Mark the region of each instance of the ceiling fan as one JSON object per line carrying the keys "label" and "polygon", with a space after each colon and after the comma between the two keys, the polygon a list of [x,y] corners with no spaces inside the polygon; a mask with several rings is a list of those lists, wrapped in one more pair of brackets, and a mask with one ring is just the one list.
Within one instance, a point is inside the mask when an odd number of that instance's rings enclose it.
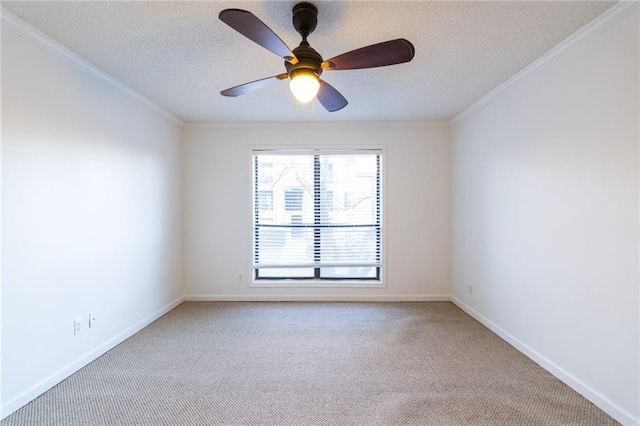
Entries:
{"label": "ceiling fan", "polygon": [[301,44],[292,51],[272,30],[249,11],[238,9],[226,9],[220,12],[219,18],[229,26],[256,43],[283,58],[286,72],[273,76],[243,84],[221,91],[221,95],[235,97],[249,93],[281,80],[290,79],[290,89],[299,102],[306,103],[316,98],[330,112],[340,110],[348,104],[347,100],[333,87],[319,78],[323,71],[363,69],[398,64],[411,61],[415,52],[414,46],[407,40],[401,38],[375,44],[347,52],[324,61],[320,54],[313,49],[307,41],[307,37],[314,31],[317,25],[317,8],[308,2],[297,3],[293,8],[293,26],[302,37]]}

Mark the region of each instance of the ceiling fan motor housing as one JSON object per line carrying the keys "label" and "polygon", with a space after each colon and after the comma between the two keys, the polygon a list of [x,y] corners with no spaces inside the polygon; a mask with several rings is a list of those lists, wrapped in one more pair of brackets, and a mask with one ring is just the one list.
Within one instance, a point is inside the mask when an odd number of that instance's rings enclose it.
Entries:
{"label": "ceiling fan motor housing", "polygon": [[306,40],[306,37],[314,31],[317,25],[317,8],[309,3],[304,2],[296,4],[293,8],[293,25],[297,32]]}
{"label": "ceiling fan motor housing", "polygon": [[303,38],[299,46],[292,51],[298,61],[285,61],[285,66],[290,78],[293,78],[298,73],[306,73],[313,72],[318,78],[322,72],[321,64],[323,60],[320,54],[311,47],[307,41],[307,36],[313,32],[317,25],[317,8],[309,3],[304,2],[296,4],[293,8],[293,25],[296,30]]}
{"label": "ceiling fan motor housing", "polygon": [[294,63],[285,60],[285,67],[290,78],[293,78],[296,73],[303,72],[307,72],[311,71],[319,77],[322,72],[321,64],[323,60],[320,54],[311,47],[307,41],[302,41],[300,45],[292,51],[298,61]]}

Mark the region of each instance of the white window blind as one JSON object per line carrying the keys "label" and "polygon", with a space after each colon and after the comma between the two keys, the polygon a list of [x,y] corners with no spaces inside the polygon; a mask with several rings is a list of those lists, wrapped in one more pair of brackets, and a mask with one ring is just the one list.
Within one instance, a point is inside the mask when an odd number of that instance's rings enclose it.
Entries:
{"label": "white window blind", "polygon": [[[382,231],[381,226],[381,150],[341,151],[296,151],[266,150],[254,152],[254,275],[256,279],[351,279],[380,280]],[[269,194],[270,202],[265,202],[265,194]]]}

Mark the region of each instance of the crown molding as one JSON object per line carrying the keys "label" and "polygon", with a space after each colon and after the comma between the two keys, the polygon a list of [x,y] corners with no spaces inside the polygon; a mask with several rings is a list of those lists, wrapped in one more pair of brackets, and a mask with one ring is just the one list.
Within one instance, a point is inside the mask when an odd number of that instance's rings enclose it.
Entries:
{"label": "crown molding", "polygon": [[384,121],[380,122],[356,121],[312,122],[186,122],[184,126],[187,129],[237,130],[281,128],[294,129],[306,129],[310,128],[331,129],[362,129],[363,127],[372,128],[415,128],[436,129],[449,130],[449,121],[438,121],[424,120],[422,121]]}
{"label": "crown molding", "polygon": [[2,7],[0,8],[1,22],[2,27],[8,29],[45,50],[64,62],[75,67],[84,73],[132,98],[161,117],[178,126],[184,126],[184,121],[154,102],[99,68],[81,56],[77,54],[61,44],[57,41],[39,30]]}
{"label": "crown molding", "polygon": [[557,45],[545,54],[488,93],[480,99],[466,108],[451,119],[449,123],[454,124],[470,114],[482,109],[503,95],[525,78],[539,68],[571,51],[611,27],[631,14],[640,7],[640,2],[636,1],[621,1],[615,5],[598,17],[575,32],[566,39]]}

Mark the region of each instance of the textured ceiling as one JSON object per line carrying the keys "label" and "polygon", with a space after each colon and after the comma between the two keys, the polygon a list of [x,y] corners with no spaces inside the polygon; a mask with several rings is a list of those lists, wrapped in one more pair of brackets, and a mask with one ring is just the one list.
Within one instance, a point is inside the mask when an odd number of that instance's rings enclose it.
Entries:
{"label": "textured ceiling", "polygon": [[270,27],[292,50],[301,41],[291,24],[292,1],[252,2],[157,1],[23,2],[2,2],[2,6],[185,121],[198,122],[445,120],[451,118],[612,6],[614,2],[575,1],[559,2],[457,2],[312,1],[319,9],[317,30],[308,38],[311,44],[325,59],[356,48],[395,38],[406,38],[414,44],[416,52],[413,62],[389,67],[349,71],[326,71],[322,77],[348,99],[349,105],[341,111],[327,113],[320,104],[295,107],[286,80],[239,98],[223,98],[218,92],[232,86],[284,72],[283,60],[237,33],[218,19],[219,12],[226,8],[239,8],[251,11]]}

